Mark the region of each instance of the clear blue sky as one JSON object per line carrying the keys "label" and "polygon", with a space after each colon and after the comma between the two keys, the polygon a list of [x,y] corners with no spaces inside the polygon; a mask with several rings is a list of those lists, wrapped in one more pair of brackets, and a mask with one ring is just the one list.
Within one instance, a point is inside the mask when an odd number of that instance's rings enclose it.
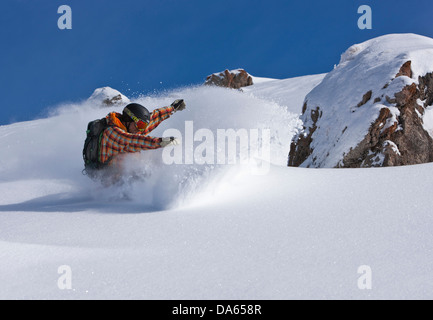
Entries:
{"label": "clear blue sky", "polygon": [[[433,37],[431,22],[433,3],[429,0],[416,0],[409,2],[401,0],[331,0],[325,1],[255,0],[83,0],[3,0],[0,12],[0,125],[42,117],[48,108],[60,103],[85,99],[98,87],[111,86],[130,97],[180,86],[202,83],[208,75],[214,72],[242,67],[255,76],[283,78],[328,72],[338,63],[341,53],[351,45],[383,34],[411,32]],[[360,30],[357,25],[359,5],[370,5],[373,13],[373,30]],[[57,27],[58,7],[65,4],[72,8],[72,30],[61,30]]]}

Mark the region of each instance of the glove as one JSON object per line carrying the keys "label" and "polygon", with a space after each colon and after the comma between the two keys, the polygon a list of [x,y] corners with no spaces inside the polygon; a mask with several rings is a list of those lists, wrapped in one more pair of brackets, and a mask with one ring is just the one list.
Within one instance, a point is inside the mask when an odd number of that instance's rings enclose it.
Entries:
{"label": "glove", "polygon": [[161,147],[163,147],[179,145],[179,140],[177,138],[173,137],[163,137],[161,143],[160,142]]}
{"label": "glove", "polygon": [[186,105],[183,99],[178,99],[174,101],[171,105],[174,109],[175,113],[177,111],[181,111],[185,109]]}

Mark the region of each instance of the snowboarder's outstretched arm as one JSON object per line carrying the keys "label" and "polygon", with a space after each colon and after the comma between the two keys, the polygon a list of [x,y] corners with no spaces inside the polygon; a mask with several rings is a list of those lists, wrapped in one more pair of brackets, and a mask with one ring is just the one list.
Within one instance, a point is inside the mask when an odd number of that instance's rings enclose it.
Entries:
{"label": "snowboarder's outstretched arm", "polygon": [[146,128],[143,133],[145,135],[149,134],[152,131],[163,121],[167,119],[174,113],[174,108],[171,106],[167,106],[169,107],[164,107],[156,109],[151,113],[150,120]]}
{"label": "snowboarder's outstretched arm", "polygon": [[184,110],[186,105],[185,104],[183,99],[178,99],[173,102],[170,106],[156,109],[151,113],[149,122],[146,129],[144,130],[143,134],[146,135],[156,128],[161,122],[169,118],[174,112]]}

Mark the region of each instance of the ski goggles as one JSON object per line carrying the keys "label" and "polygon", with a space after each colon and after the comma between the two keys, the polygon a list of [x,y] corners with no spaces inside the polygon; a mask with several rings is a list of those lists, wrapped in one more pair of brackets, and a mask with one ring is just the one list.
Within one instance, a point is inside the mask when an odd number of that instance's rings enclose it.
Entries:
{"label": "ski goggles", "polygon": [[141,119],[140,119],[137,117],[131,112],[127,109],[125,111],[128,116],[133,120],[138,130],[142,132],[147,128],[148,123],[149,122]]}

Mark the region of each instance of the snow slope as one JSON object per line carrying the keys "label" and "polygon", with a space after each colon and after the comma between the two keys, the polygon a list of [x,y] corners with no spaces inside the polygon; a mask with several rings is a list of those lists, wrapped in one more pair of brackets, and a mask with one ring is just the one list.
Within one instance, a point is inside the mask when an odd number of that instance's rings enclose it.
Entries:
{"label": "snow slope", "polygon": [[[143,97],[137,100],[151,109],[168,104],[181,96],[187,103],[187,110],[175,115],[160,126],[153,135],[163,135],[166,129],[178,130],[185,138],[185,122],[193,121],[194,129],[206,128],[214,132],[219,129],[269,128],[271,137],[271,164],[266,174],[255,174],[254,164],[214,165],[166,165],[161,162],[162,151],[146,152],[129,159],[131,166],[152,173],[147,180],[104,189],[81,174],[82,165],[81,152],[87,122],[104,115],[111,110],[95,108],[88,102],[62,106],[49,118],[0,127],[1,156],[0,167],[0,299],[311,299],[433,298],[433,279],[431,275],[432,228],[431,201],[426,193],[433,177],[432,164],[395,168],[350,170],[289,168],[285,166],[291,138],[300,124],[294,110],[301,110],[303,97],[321,80],[319,75],[289,80],[264,81],[245,92],[207,87],[185,88],[160,95]],[[358,267],[369,265],[372,271],[372,290],[360,290]],[[60,289],[57,284],[62,275],[57,272],[61,266],[69,266],[72,273],[70,289]],[[282,82],[301,85],[295,90],[284,92]],[[302,103],[298,106],[292,105],[293,100]]]}
{"label": "snow slope", "polygon": [[292,78],[284,79],[274,79],[257,77],[253,77],[253,82],[255,85],[243,88],[241,89],[245,92],[250,93],[256,97],[262,98],[269,101],[270,100],[286,107],[288,111],[299,114],[301,112],[305,97],[305,95],[318,85],[324,78],[327,74],[320,74],[316,75],[312,75]]}

